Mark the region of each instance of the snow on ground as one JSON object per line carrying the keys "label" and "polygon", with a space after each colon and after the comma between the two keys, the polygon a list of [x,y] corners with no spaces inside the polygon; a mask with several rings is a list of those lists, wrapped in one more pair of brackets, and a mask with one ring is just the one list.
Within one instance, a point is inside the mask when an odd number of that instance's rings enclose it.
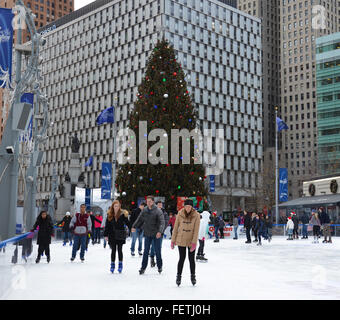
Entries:
{"label": "snow on ground", "polygon": [[[192,300],[261,299],[340,299],[340,238],[333,238],[333,244],[313,244],[312,239],[287,241],[285,237],[274,237],[271,243],[264,241],[261,247],[254,243],[247,245],[244,238],[238,240],[222,239],[217,243],[207,239],[205,251],[209,263],[196,263],[197,286],[193,287],[190,281],[189,261],[185,262],[182,278],[182,285],[178,288],[175,282],[178,257],[178,249],[170,250],[170,240],[164,240],[162,252],[163,260],[163,273],[158,275],[157,268],[151,268],[149,263],[145,275],[138,275],[142,258],[137,255],[133,258],[130,254],[130,238],[123,247],[124,259],[123,274],[109,272],[111,251],[109,247],[103,248],[103,244],[89,245],[89,249],[85,256],[85,263],[80,263],[79,252],[75,261],[70,263],[71,247],[63,247],[61,242],[53,242],[51,246],[51,261],[48,265],[44,256],[39,264],[34,264],[38,246],[34,243],[34,251],[27,264],[21,262],[14,266],[7,262],[7,268],[2,267],[1,272],[7,269],[8,279],[12,279],[9,289],[1,288],[0,299],[77,299],[166,300],[188,299]],[[6,284],[0,281],[0,287]]]}

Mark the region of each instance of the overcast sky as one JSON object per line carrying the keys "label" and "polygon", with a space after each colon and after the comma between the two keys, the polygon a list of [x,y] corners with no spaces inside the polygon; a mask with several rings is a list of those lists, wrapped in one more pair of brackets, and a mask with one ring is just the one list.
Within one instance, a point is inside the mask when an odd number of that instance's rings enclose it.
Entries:
{"label": "overcast sky", "polygon": [[90,3],[96,1],[94,0],[75,0],[75,10],[76,10]]}

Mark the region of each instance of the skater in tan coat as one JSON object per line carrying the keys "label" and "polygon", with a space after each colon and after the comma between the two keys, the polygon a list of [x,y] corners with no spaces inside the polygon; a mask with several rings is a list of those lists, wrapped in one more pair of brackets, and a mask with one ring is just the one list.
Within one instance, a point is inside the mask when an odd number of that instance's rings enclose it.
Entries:
{"label": "skater in tan coat", "polygon": [[171,248],[174,249],[174,246],[177,245],[179,250],[179,260],[177,268],[177,277],[176,282],[179,287],[181,281],[181,277],[183,266],[186,256],[186,251],[188,251],[190,265],[191,277],[191,281],[194,286],[196,284],[195,265],[195,252],[197,244],[200,224],[200,216],[198,212],[193,208],[193,201],[190,199],[186,199],[184,203],[184,208],[179,211],[177,215],[176,221],[174,227],[171,242]]}

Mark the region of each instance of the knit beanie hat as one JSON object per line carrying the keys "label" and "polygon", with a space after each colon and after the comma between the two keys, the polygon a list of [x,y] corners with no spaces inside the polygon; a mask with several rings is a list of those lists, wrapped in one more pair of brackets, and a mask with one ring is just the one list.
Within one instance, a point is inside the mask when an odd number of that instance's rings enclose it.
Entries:
{"label": "knit beanie hat", "polygon": [[187,205],[193,206],[193,200],[189,199],[186,199],[184,202],[184,206]]}

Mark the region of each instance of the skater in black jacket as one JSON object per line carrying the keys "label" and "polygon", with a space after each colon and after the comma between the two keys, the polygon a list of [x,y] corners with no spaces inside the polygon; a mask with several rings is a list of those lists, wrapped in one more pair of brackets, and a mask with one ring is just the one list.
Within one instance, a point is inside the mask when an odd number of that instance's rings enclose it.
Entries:
{"label": "skater in black jacket", "polygon": [[126,239],[126,233],[125,226],[129,225],[128,215],[128,211],[122,209],[119,201],[115,200],[112,204],[109,210],[107,215],[107,219],[105,225],[104,236],[108,242],[112,250],[111,255],[111,266],[110,270],[112,274],[115,268],[116,252],[118,252],[118,257],[119,261],[118,268],[118,272],[121,273],[123,268],[123,253],[122,248],[125,243]]}
{"label": "skater in black jacket", "polygon": [[58,227],[60,224],[62,227],[62,231],[64,234],[64,238],[63,245],[64,247],[69,240],[70,242],[70,247],[72,244],[72,234],[69,227],[70,223],[72,219],[70,212],[66,212],[66,214],[63,219],[59,222],[57,223]]}
{"label": "skater in black jacket", "polygon": [[53,234],[53,226],[51,217],[48,215],[46,211],[41,211],[31,231],[32,232],[39,227],[37,242],[38,246],[39,245],[38,249],[38,253],[36,261],[36,264],[40,262],[41,255],[45,252],[47,259],[48,264],[50,261],[50,250],[49,246],[51,242],[51,237]]}
{"label": "skater in black jacket", "polygon": [[247,241],[244,243],[251,243],[251,239],[250,232],[252,224],[250,223],[252,222],[251,218],[251,214],[246,211],[244,211],[244,228],[246,229],[246,233]]}

